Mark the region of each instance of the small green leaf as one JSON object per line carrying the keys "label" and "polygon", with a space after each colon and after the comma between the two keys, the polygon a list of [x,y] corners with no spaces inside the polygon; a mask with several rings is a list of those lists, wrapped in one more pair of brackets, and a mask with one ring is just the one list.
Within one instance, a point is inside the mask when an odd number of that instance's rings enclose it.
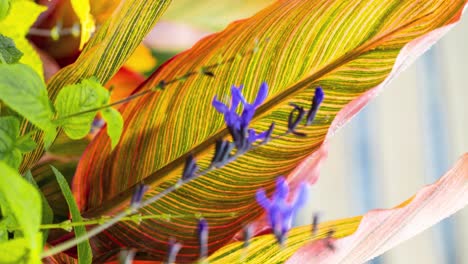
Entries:
{"label": "small green leaf", "polygon": [[[0,63],[5,63],[9,64],[16,63],[20,60],[23,55],[23,53],[16,48],[15,44],[11,38],[4,36],[0,34]],[[0,1],[4,1],[5,0],[0,0]]]}
{"label": "small green leaf", "polygon": [[[65,178],[55,167],[51,166],[52,169],[57,179],[57,181],[64,196],[70,209],[71,216],[73,222],[79,222],[83,221],[78,207],[71,191],[69,187],[68,183]],[[92,263],[92,254],[91,247],[88,240],[79,244],[78,245],[78,264],[86,263]],[[86,230],[84,226],[75,226],[74,229],[75,234],[77,237],[82,236],[86,236]]]}
{"label": "small green leaf", "polygon": [[31,135],[24,135],[26,136],[19,137],[16,142],[16,148],[22,153],[26,153],[31,151],[35,149],[36,147],[37,146],[35,141],[29,136]]}
{"label": "small green leaf", "polygon": [[54,142],[58,132],[57,133],[57,129],[55,126],[51,125],[45,130],[44,131],[44,147],[47,151],[52,144]]}
{"label": "small green leaf", "polygon": [[9,107],[24,117],[39,128],[45,130],[53,125],[51,121],[53,114],[53,110],[49,100],[45,84],[34,70],[28,66],[23,64],[0,64],[0,99]]}
{"label": "small green leaf", "polygon": [[[24,178],[30,183],[35,186],[35,187],[39,192],[41,194],[42,214],[42,219],[41,223],[44,224],[49,224],[53,222],[53,218],[54,218],[53,212],[46,198],[42,192],[40,192],[40,190],[30,170],[29,170],[24,174]],[[42,235],[44,245],[46,241],[48,236],[48,231],[49,230],[46,229],[42,230],[43,236]]]}
{"label": "small green leaf", "polygon": [[29,257],[29,248],[28,241],[23,238],[19,238],[17,239],[11,240],[1,243],[0,244],[0,263],[28,263],[27,261]]}
{"label": "small green leaf", "polygon": [[[59,93],[55,101],[55,107],[57,111],[59,123],[58,124],[62,126],[66,134],[72,139],[79,139],[84,137],[90,132],[92,121],[99,110],[93,110],[106,104],[109,100],[109,92],[101,85],[95,77],[83,80],[78,84],[65,86]],[[85,111],[91,111],[75,116],[71,115]]]}
{"label": "small green leaf", "polygon": [[[16,239],[10,240],[0,243],[0,263],[11,263],[34,264],[38,264],[42,263],[40,256],[41,249],[37,250],[31,250],[29,247],[29,241],[24,238],[18,238]],[[34,239],[35,239],[39,244],[42,238],[41,233],[37,233]]]}
{"label": "small green leaf", "polygon": [[21,163],[22,159],[22,154],[30,151],[35,148],[36,144],[28,134],[19,138],[19,121],[16,117],[10,116],[5,116],[0,118],[0,159],[6,162],[10,166],[14,168],[18,168]]}
{"label": "small green leaf", "polygon": [[11,6],[10,0],[0,0],[0,20],[4,19],[8,14]]}
{"label": "small green leaf", "polygon": [[41,215],[42,215],[40,195],[37,189],[20,176],[17,171],[16,171],[5,163],[0,160],[0,193],[2,204],[2,208],[8,207],[8,213],[11,213],[22,232],[25,240],[28,241],[28,246],[31,251],[37,251],[41,250],[42,246],[37,240],[37,234],[39,230]]}
{"label": "small green leaf", "polygon": [[100,112],[104,120],[106,121],[107,125],[107,133],[111,139],[111,143],[112,149],[117,145],[120,139],[121,133],[122,135],[123,126],[124,122],[120,112],[113,108],[106,108]]}

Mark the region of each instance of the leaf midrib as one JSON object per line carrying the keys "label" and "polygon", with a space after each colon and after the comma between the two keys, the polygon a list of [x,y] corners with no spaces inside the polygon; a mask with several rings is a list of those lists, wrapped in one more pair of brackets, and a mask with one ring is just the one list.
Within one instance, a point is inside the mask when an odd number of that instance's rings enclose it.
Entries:
{"label": "leaf midrib", "polygon": [[[260,106],[256,111],[255,115],[251,121],[254,122],[267,114],[270,109],[284,101],[291,96],[307,88],[307,84],[311,83],[325,76],[331,72],[371,50],[387,38],[398,32],[407,28],[434,13],[430,12],[407,23],[383,35],[363,44],[352,51],[343,55],[313,74],[292,86],[288,89],[284,90]],[[208,147],[213,145],[218,139],[226,137],[229,133],[227,127],[223,127],[222,129],[210,136],[202,142],[149,175],[129,188],[110,199],[102,203],[99,207],[91,209],[83,213],[83,217],[92,217],[96,215],[101,215],[110,212],[117,205],[130,200],[136,187],[144,181],[144,184],[153,186],[158,182],[162,181],[160,175],[164,175],[176,168],[184,164],[189,154],[193,154],[200,153]]]}

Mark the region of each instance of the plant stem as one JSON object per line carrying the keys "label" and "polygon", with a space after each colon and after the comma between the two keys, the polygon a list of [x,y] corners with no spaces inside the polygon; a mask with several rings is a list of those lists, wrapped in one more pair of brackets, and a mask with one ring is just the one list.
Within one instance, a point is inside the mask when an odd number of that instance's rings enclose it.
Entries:
{"label": "plant stem", "polygon": [[[140,222],[144,220],[155,219],[159,219],[168,220],[175,218],[190,218],[192,217],[197,219],[200,218],[218,217],[223,216],[232,217],[237,215],[237,213],[234,212],[230,213],[202,213],[179,215],[162,214],[150,215],[144,215],[136,214],[124,217],[120,219],[121,222],[125,222],[129,221],[134,222]],[[46,224],[40,225],[40,229],[62,229],[67,230],[72,228],[76,226],[83,226],[103,224],[107,221],[113,217],[111,216],[104,216],[99,218],[93,219],[88,219],[83,221],[77,222],[73,222],[68,220],[60,223],[50,224]]]}
{"label": "plant stem", "polygon": [[[108,221],[97,226],[87,232],[86,236],[75,237],[75,238],[64,242],[58,245],[47,250],[41,254],[41,258],[43,258],[54,255],[69,249],[93,237],[117,223],[123,221],[134,221],[132,220],[124,220],[128,215],[133,214],[138,210],[151,204],[155,202],[174,191],[185,184],[190,182],[218,168],[217,167],[211,166],[192,177],[184,180],[180,179],[177,183],[171,186],[159,193],[155,195],[150,198],[145,200],[138,204],[134,204],[127,209],[109,219]],[[224,166],[229,163],[234,161],[241,155],[245,154],[245,152],[237,153],[230,157],[228,161]],[[267,142],[262,142],[257,145],[252,147],[249,151],[257,148],[261,146]],[[281,137],[282,136],[278,136],[274,139]]]}

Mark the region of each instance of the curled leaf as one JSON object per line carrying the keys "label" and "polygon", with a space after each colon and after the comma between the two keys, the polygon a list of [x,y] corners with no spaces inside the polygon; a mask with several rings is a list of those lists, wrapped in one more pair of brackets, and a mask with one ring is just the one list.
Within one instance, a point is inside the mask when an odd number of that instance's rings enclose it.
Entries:
{"label": "curled leaf", "polygon": [[451,170],[435,183],[428,186],[419,191],[415,196],[393,209],[387,210],[376,210],[368,212],[359,223],[359,228],[351,235],[334,241],[335,251],[319,249],[312,242],[301,248],[288,260],[287,264],[302,263],[306,260],[316,263],[363,263],[383,253],[404,241],[412,237],[465,207],[468,203],[468,155],[466,152],[454,166]]}

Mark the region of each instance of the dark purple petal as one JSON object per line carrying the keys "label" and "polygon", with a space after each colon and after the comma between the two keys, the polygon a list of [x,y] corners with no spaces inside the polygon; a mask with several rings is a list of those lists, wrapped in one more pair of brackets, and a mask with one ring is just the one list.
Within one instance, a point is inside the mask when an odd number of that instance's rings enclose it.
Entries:
{"label": "dark purple petal", "polygon": [[143,184],[138,184],[132,196],[131,202],[131,206],[136,206],[141,203],[142,200],[145,193],[148,189],[148,186]]}
{"label": "dark purple petal", "polygon": [[238,106],[241,101],[245,104],[245,100],[242,94],[241,95],[241,90],[243,87],[243,85],[237,87],[233,85],[231,88],[231,96],[232,94],[231,106],[230,110],[234,112],[235,112]]}
{"label": "dark purple petal", "polygon": [[278,178],[276,184],[276,189],[275,198],[279,200],[285,201],[289,193],[289,187],[287,183],[285,178],[282,176]]}
{"label": "dark purple petal", "polygon": [[223,114],[228,112],[229,110],[227,106],[221,102],[217,100],[217,96],[214,96],[213,101],[212,99],[212,104],[213,106],[218,112],[223,113]]}
{"label": "dark purple petal", "polygon": [[203,259],[207,257],[208,249],[207,242],[208,244],[208,224],[206,220],[202,218],[202,219],[199,220],[198,225],[198,236],[200,248],[200,259]]}
{"label": "dark purple petal", "polygon": [[262,104],[265,100],[267,98],[268,92],[268,86],[266,82],[262,82],[262,83],[255,99],[254,104],[253,102],[253,107],[256,108]]}
{"label": "dark purple petal", "polygon": [[234,86],[231,87],[232,101],[231,111],[235,111],[240,102],[242,102],[244,105],[247,104],[247,103],[241,92],[241,90],[243,87],[243,85],[242,85],[238,87]]}
{"label": "dark purple petal", "polygon": [[261,206],[266,210],[270,210],[269,209],[271,206],[271,202],[267,197],[265,192],[264,189],[258,189],[256,193],[256,197],[257,203]]}
{"label": "dark purple petal", "polygon": [[313,103],[318,105],[322,103],[324,99],[324,92],[323,90],[320,86],[315,89],[315,94],[313,99]]}

